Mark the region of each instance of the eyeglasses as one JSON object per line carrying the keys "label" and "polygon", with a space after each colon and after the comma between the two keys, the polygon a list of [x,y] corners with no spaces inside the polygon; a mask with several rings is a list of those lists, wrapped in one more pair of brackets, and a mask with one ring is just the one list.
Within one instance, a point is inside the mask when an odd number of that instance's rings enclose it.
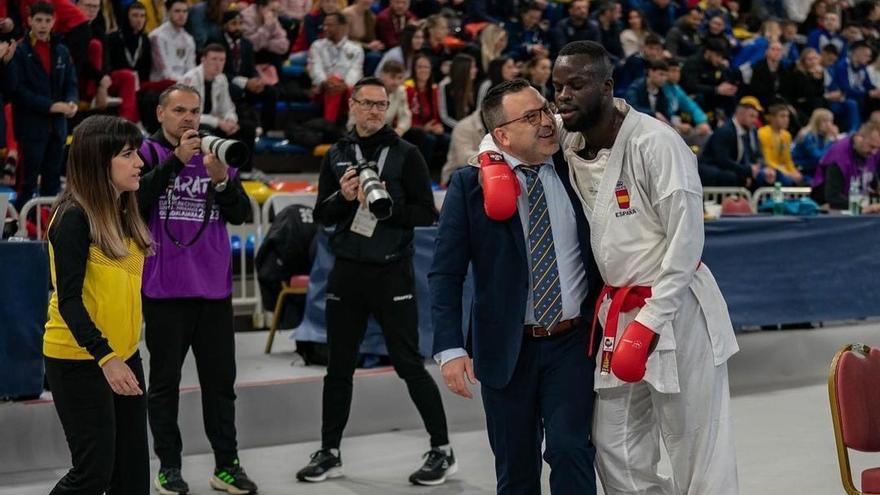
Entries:
{"label": "eyeglasses", "polygon": [[520,117],[506,122],[499,125],[496,127],[502,127],[524,119],[530,125],[536,127],[541,124],[543,115],[545,114],[552,119],[557,110],[555,104],[547,102],[542,108],[528,111]]}
{"label": "eyeglasses", "polygon": [[381,101],[361,100],[352,98],[352,102],[353,101],[360,106],[363,110],[369,110],[374,107],[378,110],[383,111],[387,110],[390,105],[390,101]]}

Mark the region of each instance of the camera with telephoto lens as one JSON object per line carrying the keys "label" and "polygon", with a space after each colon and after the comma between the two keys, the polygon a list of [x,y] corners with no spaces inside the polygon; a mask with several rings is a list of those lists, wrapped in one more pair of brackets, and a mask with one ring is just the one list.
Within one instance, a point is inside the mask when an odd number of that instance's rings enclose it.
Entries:
{"label": "camera with telephoto lens", "polygon": [[391,216],[392,200],[387,190],[383,187],[378,174],[378,167],[375,161],[368,161],[360,160],[355,167],[356,172],[359,179],[360,187],[363,191],[370,212],[374,214],[378,220],[384,220]]}
{"label": "camera with telephoto lens", "polygon": [[201,151],[205,154],[209,153],[213,154],[222,162],[230,166],[239,168],[246,164],[250,153],[248,148],[243,142],[235,140],[221,138],[210,134],[204,131],[200,131],[199,135],[201,139]]}

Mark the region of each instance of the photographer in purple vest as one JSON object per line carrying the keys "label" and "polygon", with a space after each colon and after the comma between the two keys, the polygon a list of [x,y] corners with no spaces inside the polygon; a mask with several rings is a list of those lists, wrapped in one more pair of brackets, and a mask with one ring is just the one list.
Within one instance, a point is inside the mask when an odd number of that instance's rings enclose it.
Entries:
{"label": "photographer in purple vest", "polygon": [[200,95],[194,88],[176,83],[161,94],[156,114],[161,127],[154,135],[146,139],[140,149],[147,173],[143,175],[138,193],[140,207],[154,240],[155,254],[145,261],[143,280],[143,311],[146,324],[145,338],[150,357],[148,388],[149,421],[160,466],[154,485],[160,493],[187,493],[189,489],[181,474],[182,441],[177,421],[182,363],[191,347],[194,355],[201,389],[204,425],[215,456],[215,469],[210,481],[212,488],[229,493],[256,493],[257,487],[247,476],[238,459],[235,423],[235,346],[233,328],[231,250],[226,223],[243,224],[250,210],[250,202],[243,189],[237,172],[212,154],[202,154],[198,131],[200,120]]}

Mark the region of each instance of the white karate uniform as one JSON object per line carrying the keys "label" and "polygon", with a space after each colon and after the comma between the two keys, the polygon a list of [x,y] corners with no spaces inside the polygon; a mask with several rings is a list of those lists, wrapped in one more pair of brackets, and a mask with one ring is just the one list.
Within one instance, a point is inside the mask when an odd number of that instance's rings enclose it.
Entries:
{"label": "white karate uniform", "polygon": [[[597,449],[597,467],[606,495],[726,495],[739,493],[729,405],[730,401],[726,360],[739,350],[725,302],[710,269],[700,262],[704,242],[702,191],[695,155],[671,127],[635,110],[618,98],[614,103],[627,113],[611,151],[588,163],[575,154],[584,146],[581,134],[565,132],[558,117],[561,144],[575,189],[591,227],[591,247],[603,280],[612,287],[649,286],[653,292],[644,307],[620,315],[617,338],[634,318],[660,335],[656,347],[648,359],[645,378],[639,383],[625,383],[611,374],[602,375],[598,365],[595,372],[596,408],[594,416],[593,441]],[[672,463],[673,479],[658,475],[661,435]],[[598,314],[604,325],[611,301],[605,300]],[[495,146],[489,136],[482,142],[480,152]]]}

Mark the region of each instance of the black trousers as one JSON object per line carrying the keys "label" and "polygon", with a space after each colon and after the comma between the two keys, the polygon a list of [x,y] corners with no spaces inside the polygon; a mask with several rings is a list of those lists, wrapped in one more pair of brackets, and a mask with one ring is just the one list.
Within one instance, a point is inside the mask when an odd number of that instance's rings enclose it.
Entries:
{"label": "black trousers", "polygon": [[38,138],[28,137],[17,137],[19,144],[19,164],[20,173],[16,206],[19,210],[37,193],[41,196],[53,196],[58,194],[61,188],[60,183],[61,171],[64,158],[64,137],[61,136],[52,128],[44,135]]}
{"label": "black trousers", "polygon": [[326,314],[329,360],[323,391],[322,448],[339,448],[351,407],[353,379],[360,345],[364,336],[369,315],[373,315],[381,326],[390,358],[396,372],[406,383],[409,394],[419,413],[429,434],[432,447],[449,444],[445,413],[437,385],[425,369],[418,343],[418,320],[412,259],[405,259],[385,265],[371,265],[337,259],[329,275],[327,285]]}
{"label": "black trousers", "polygon": [[723,169],[710,163],[699,163],[698,170],[701,181],[705,186],[722,187],[738,187],[744,183],[737,174],[731,170]]}
{"label": "black trousers", "polygon": [[[46,375],[54,400],[54,404],[62,424],[71,454],[73,466],[51,491],[51,495],[73,494],[83,495],[146,495],[150,492],[146,396],[120,396],[112,391],[96,361],[63,360],[46,357],[45,362]],[[134,373],[142,390],[145,386],[141,356],[137,353],[125,362]]]}
{"label": "black trousers", "polygon": [[588,495],[596,493],[594,466],[595,450],[590,441],[594,398],[593,387],[594,360],[587,356],[589,329],[584,323],[577,328],[558,336],[542,339],[524,338],[513,375],[509,383],[499,390],[483,384],[481,391],[486,417],[488,438],[494,455],[498,495],[528,495],[541,494],[542,448],[544,444],[543,460],[550,466],[550,486],[552,494],[571,494]]}
{"label": "black trousers", "polygon": [[423,129],[413,128],[408,131],[404,134],[403,138],[418,147],[430,169],[437,177],[446,160],[451,137],[450,133],[445,133],[438,135],[424,131]]}
{"label": "black trousers", "polygon": [[263,127],[264,133],[277,128],[277,104],[279,97],[277,86],[270,86],[266,85],[261,93],[257,94],[245,91],[244,94],[244,101],[256,108],[257,103],[261,103],[260,120],[260,125]]}
{"label": "black trousers", "polygon": [[143,310],[146,324],[145,339],[150,355],[150,367],[148,393],[149,422],[154,441],[154,450],[163,467],[181,467],[182,440],[178,425],[179,389],[182,365],[191,346],[195,358],[201,391],[204,427],[213,450],[217,467],[229,467],[237,457],[234,384],[236,373],[232,299],[211,300],[195,298],[191,299],[154,299],[143,297]]}

